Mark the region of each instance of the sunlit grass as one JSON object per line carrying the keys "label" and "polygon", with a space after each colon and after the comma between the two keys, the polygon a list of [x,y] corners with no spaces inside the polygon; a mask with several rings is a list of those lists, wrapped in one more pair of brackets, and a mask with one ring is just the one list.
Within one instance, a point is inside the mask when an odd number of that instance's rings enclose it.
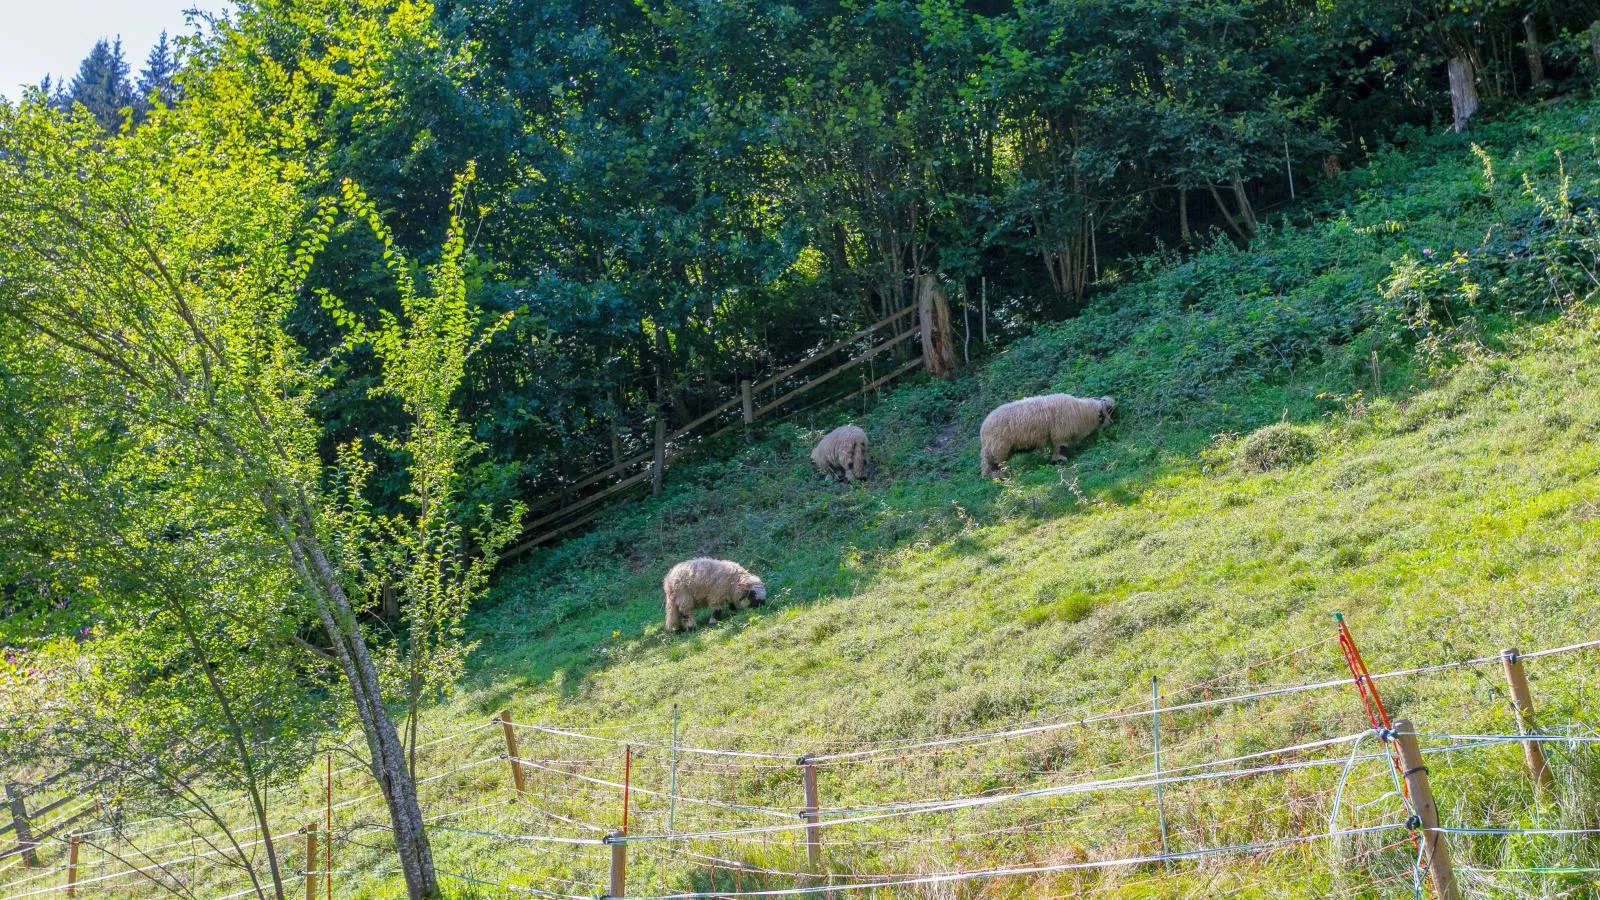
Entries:
{"label": "sunlit grass", "polygon": [[[675,712],[685,743],[778,752],[773,768],[727,773],[692,764],[681,773],[683,795],[792,809],[801,802],[791,756],[1149,706],[1152,677],[1169,703],[1344,676],[1333,638],[1333,612],[1344,612],[1374,672],[1595,639],[1600,492],[1600,322],[1586,309],[1528,308],[1507,275],[1504,306],[1484,305],[1475,340],[1431,358],[1380,309],[1378,285],[1405,255],[1478,246],[1488,221],[1527,225],[1521,206],[1493,206],[1473,179],[1479,164],[1465,144],[1444,138],[1404,154],[1385,154],[1339,187],[1357,199],[1317,226],[1268,234],[1248,254],[1222,247],[1178,267],[1156,268],[1081,319],[1044,329],[954,383],[914,383],[862,416],[882,464],[875,482],[847,487],[818,479],[805,456],[826,420],[781,425],[672,469],[664,496],[618,509],[589,533],[501,573],[493,597],[468,622],[478,647],[463,685],[425,716],[428,734],[449,734],[509,708],[517,721],[568,725],[636,741],[667,741]],[[931,872],[1141,856],[1161,847],[1152,793],[1143,789],[1110,797],[1065,798],[860,826],[829,837],[827,863],[836,875]],[[1127,895],[1390,896],[1410,889],[1404,834],[1300,845],[1262,857],[1000,879],[926,896],[1017,896],[1099,890]],[[890,764],[825,768],[824,805],[847,806],[1018,789],[1149,771],[1153,733],[1143,717]],[[510,833],[590,833],[531,811],[542,802],[604,830],[620,825],[620,796],[604,786],[556,788],[553,775],[512,815],[509,781],[499,728],[486,728],[424,750],[421,776],[462,769],[423,788],[424,811],[455,827]],[[1175,849],[1191,850],[1327,831],[1340,768],[1171,790],[1162,809]],[[1430,760],[1444,815],[1456,824],[1596,823],[1596,759],[1582,747],[1551,748],[1558,795],[1536,804],[1514,744]],[[1164,766],[1181,766],[1357,733],[1366,723],[1353,691],[1334,690],[1163,718]],[[1047,388],[1118,396],[1118,420],[1062,466],[1021,455],[1000,482],[978,477],[976,426],[994,403]],[[440,830],[433,835],[443,871],[579,894],[599,894],[606,854]],[[766,578],[772,603],[684,637],[662,632],[660,579],[671,563],[698,553],[734,558]],[[1429,732],[1512,731],[1498,668],[1489,666],[1381,683],[1391,710]],[[337,810],[339,896],[394,897],[377,804]],[[1542,724],[1597,725],[1593,654],[1570,654],[1528,664]],[[1502,153],[1502,175],[1524,165],[1537,174],[1590,127],[1588,110],[1567,108],[1479,137]],[[1457,840],[1460,863],[1487,870],[1594,865],[1600,859],[1591,840],[1528,837]],[[741,878],[699,859],[642,848],[629,860],[632,890],[737,889]],[[590,777],[621,778],[621,748],[524,733],[523,756],[564,760]],[[1351,771],[1345,825],[1393,820],[1388,769],[1372,763]],[[699,847],[780,872],[804,869],[806,855],[789,833],[773,840]],[[1479,892],[1541,894],[1588,884],[1581,875],[1477,873],[1469,884]],[[320,814],[316,775],[273,805],[301,825]],[[661,791],[670,761],[658,747],[640,747],[636,782]],[[663,830],[667,813],[659,797],[635,796],[635,831]],[[335,802],[371,792],[371,782],[353,771],[337,778]],[[677,807],[679,831],[719,821],[717,814]],[[457,896],[503,896],[503,889],[446,880]],[[1250,453],[1289,434],[1289,452]],[[1279,357],[1276,340],[1310,341]],[[1279,316],[1291,325],[1239,326]]]}

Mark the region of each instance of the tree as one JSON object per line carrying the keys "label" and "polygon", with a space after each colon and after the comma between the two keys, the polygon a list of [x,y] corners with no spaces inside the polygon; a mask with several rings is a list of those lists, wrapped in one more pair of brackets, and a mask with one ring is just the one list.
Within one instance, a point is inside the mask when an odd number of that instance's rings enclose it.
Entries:
{"label": "tree", "polygon": [[151,49],[137,82],[137,99],[141,107],[141,113],[148,111],[153,104],[171,105],[179,97],[176,79],[179,69],[178,57],[169,42],[167,32],[163,29],[155,46]]}
{"label": "tree", "polygon": [[[301,646],[310,661],[333,663],[344,682],[371,754],[367,764],[386,800],[400,864],[412,897],[436,897],[437,881],[404,743],[387,706],[452,679],[465,652],[459,641],[459,618],[484,586],[494,553],[511,537],[510,516],[478,515],[486,525],[467,534],[460,505],[464,468],[477,449],[451,403],[470,357],[489,335],[465,297],[465,178],[457,186],[449,231],[435,264],[416,267],[395,244],[373,205],[347,181],[340,199],[323,201],[302,235],[303,160],[277,155],[303,138],[303,122],[240,102],[224,85],[201,85],[204,102],[182,105],[132,133],[106,138],[83,119],[69,121],[37,105],[0,106],[0,226],[24,232],[15,251],[0,259],[0,313],[36,337],[65,379],[61,389],[122,434],[111,462],[132,472],[118,498],[145,541],[169,541],[222,565],[253,571],[267,563],[293,586],[292,599],[237,639],[265,643],[285,621],[316,628],[326,646]],[[347,334],[337,353],[368,346],[380,362],[376,388],[404,410],[400,430],[342,446],[331,465],[318,454],[319,425],[311,411],[329,361],[308,355],[284,326],[311,264],[339,224],[341,208],[374,233],[400,300],[398,310],[365,320],[326,290],[321,299]],[[384,587],[399,586],[408,610],[403,645],[376,647],[363,625]],[[406,484],[402,509],[377,513],[366,498],[374,472]],[[98,535],[81,533],[66,547],[92,548]],[[119,598],[158,593],[145,581]],[[370,443],[386,444],[391,453],[371,456]]]}
{"label": "tree", "polygon": [[37,86],[38,96],[47,104],[64,109],[70,108],[70,101],[67,100],[65,90],[53,76],[46,74]]}
{"label": "tree", "polygon": [[90,52],[80,64],[79,70],[66,89],[66,104],[81,104],[91,113],[104,131],[113,132],[120,127],[123,117],[123,110],[133,105],[134,95],[129,79],[130,69],[125,59],[120,38],[113,40],[98,39]]}

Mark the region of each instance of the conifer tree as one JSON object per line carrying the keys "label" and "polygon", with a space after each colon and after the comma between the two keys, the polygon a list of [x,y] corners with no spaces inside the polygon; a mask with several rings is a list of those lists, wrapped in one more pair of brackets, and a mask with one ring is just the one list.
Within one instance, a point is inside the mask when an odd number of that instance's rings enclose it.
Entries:
{"label": "conifer tree", "polygon": [[82,104],[96,119],[105,131],[116,131],[122,123],[122,110],[133,105],[134,95],[129,79],[130,69],[124,57],[120,37],[112,41],[102,38],[94,46],[81,63],[77,74],[72,80],[66,92],[65,105]]}
{"label": "conifer tree", "polygon": [[169,106],[178,98],[175,78],[179,69],[178,58],[166,33],[163,29],[155,46],[151,49],[137,82],[137,102],[141,113],[149,110],[156,101]]}

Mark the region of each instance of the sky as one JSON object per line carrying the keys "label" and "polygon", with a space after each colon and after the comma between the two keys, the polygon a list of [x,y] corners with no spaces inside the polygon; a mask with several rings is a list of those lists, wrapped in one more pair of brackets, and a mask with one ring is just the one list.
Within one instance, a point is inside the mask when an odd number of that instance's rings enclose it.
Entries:
{"label": "sky", "polygon": [[184,10],[195,7],[213,10],[221,8],[220,0],[0,0],[0,94],[14,101],[20,97],[22,84],[37,84],[46,73],[68,81],[98,38],[122,36],[124,55],[136,77],[162,29],[173,35],[186,32]]}

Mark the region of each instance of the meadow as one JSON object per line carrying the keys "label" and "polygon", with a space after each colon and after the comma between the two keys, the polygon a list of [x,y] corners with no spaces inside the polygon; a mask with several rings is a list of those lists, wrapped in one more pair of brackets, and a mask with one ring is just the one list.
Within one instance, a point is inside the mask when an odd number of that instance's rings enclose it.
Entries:
{"label": "meadow", "polygon": [[[664,495],[616,507],[591,530],[505,569],[466,627],[476,645],[463,681],[426,711],[419,770],[440,868],[456,896],[502,896],[522,890],[593,896],[604,889],[605,847],[540,843],[553,835],[589,841],[620,826],[624,746],[632,745],[630,835],[755,830],[630,845],[629,895],[821,885],[805,859],[800,757],[860,754],[817,763],[825,817],[887,816],[824,828],[830,883],[860,896],[1397,896],[1412,891],[1415,857],[1387,759],[1350,685],[1151,716],[1139,711],[1349,676],[1335,641],[1335,612],[1344,614],[1373,673],[1478,661],[1380,682],[1389,710],[1421,734],[1443,820],[1453,826],[1595,829],[1595,652],[1551,654],[1528,662],[1540,724],[1572,740],[1547,745],[1556,789],[1535,793],[1514,742],[1476,746],[1464,736],[1516,733],[1495,654],[1510,646],[1529,652],[1592,640],[1600,558],[1600,317],[1591,305],[1600,229],[1592,204],[1600,173],[1591,139],[1600,104],[1573,98],[1456,136],[1405,135],[1272,224],[1245,250],[1222,238],[1199,254],[1165,253],[1121,264],[1082,315],[1015,340],[951,382],[916,381],[866,408],[835,409],[703,449],[669,472]],[[1498,896],[1591,896],[1600,853],[1592,834],[1449,835],[1468,893]],[[1049,390],[1117,397],[1116,420],[1063,465],[1019,455],[1000,481],[978,476],[977,425],[998,402]],[[684,636],[662,632],[660,578],[673,561],[702,554],[735,559],[767,579],[770,604]],[[359,774],[342,772],[333,788],[337,896],[389,897],[399,890],[383,851],[382,811]],[[824,482],[805,459],[814,439],[845,420],[868,429],[880,467],[869,484]],[[322,817],[321,768],[274,799],[273,814],[302,824]],[[529,787],[511,794],[499,711],[516,721],[577,732],[519,731]],[[916,805],[1120,778],[1126,785],[918,812]],[[872,889],[864,877],[904,880],[1023,865],[1048,871]],[[1168,784],[1156,803],[1153,766],[1203,772],[1299,766]],[[931,740],[1040,726],[1034,733],[927,747]],[[1167,852],[1201,854],[1177,861],[1106,865]],[[222,896],[204,872],[197,870],[196,896]],[[685,747],[756,755],[693,755]]]}

